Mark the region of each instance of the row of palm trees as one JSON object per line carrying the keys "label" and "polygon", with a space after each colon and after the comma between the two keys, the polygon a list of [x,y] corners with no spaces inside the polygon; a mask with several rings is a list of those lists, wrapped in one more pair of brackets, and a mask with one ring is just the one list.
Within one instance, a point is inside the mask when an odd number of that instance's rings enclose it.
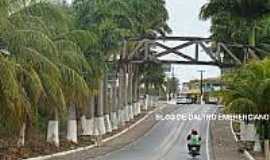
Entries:
{"label": "row of palm trees", "polygon": [[[47,141],[59,147],[59,120],[67,120],[67,140],[77,143],[78,132],[77,121],[81,116],[82,135],[102,135],[122,126],[140,112],[140,106],[138,102],[138,92],[141,80],[147,72],[140,72],[147,66],[122,63],[117,63],[116,59],[126,60],[129,54],[135,47],[137,42],[128,41],[127,37],[146,37],[169,33],[170,29],[166,22],[168,18],[164,0],[147,1],[143,0],[74,0],[72,4],[35,0],[0,0],[0,63],[1,67],[0,90],[0,130],[10,133],[19,133],[18,145],[22,147],[25,143],[25,135],[32,124],[37,123],[38,116],[43,115],[47,121]],[[148,82],[152,87],[162,83],[162,79],[158,82]],[[157,72],[162,73],[162,69]],[[125,49],[122,48],[125,43]]]}

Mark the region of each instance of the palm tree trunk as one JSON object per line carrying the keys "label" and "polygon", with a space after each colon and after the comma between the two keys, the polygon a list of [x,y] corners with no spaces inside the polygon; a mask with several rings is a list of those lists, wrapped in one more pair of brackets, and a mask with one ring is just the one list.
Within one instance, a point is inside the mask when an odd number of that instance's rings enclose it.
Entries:
{"label": "palm tree trunk", "polygon": [[269,139],[265,139],[264,142],[264,150],[265,156],[265,160],[270,160],[269,146]]}
{"label": "palm tree trunk", "polygon": [[94,121],[94,135],[99,136],[104,135],[106,132],[105,124],[104,122],[104,118],[103,105],[104,107],[103,100],[104,96],[103,92],[104,86],[104,82],[102,79],[99,84],[98,94],[96,98],[95,118]]}
{"label": "palm tree trunk", "polygon": [[112,124],[112,128],[113,130],[117,130],[118,128],[118,122],[119,124],[117,115],[118,109],[118,101],[119,97],[117,93],[118,92],[117,87],[117,80],[113,80],[112,83],[112,94],[111,98],[112,102],[112,111],[110,117],[111,115]]}
{"label": "palm tree trunk", "polygon": [[104,113],[104,117],[106,133],[108,133],[112,132],[111,120],[110,119],[111,105],[109,99],[109,94],[110,96],[109,91],[110,93],[108,86],[108,76],[105,76],[104,83],[103,95],[104,95],[103,101]]}
{"label": "palm tree trunk", "polygon": [[137,97],[136,93],[135,89],[136,91],[136,85],[135,87],[136,83],[136,77],[135,79],[136,75],[136,74],[135,70],[134,70],[132,78],[132,83],[133,81],[132,86],[132,103],[133,109],[132,107],[133,111],[133,116],[136,117],[137,115],[137,98],[136,95]]}
{"label": "palm tree trunk", "polygon": [[148,110],[149,104],[149,85],[146,81],[145,86],[145,92],[144,103],[143,108],[146,112]]}
{"label": "palm tree trunk", "polygon": [[[249,45],[254,46],[256,45],[256,21],[254,25],[255,26],[253,26],[249,36]],[[261,145],[260,140],[259,138],[255,138],[255,143],[254,148],[253,150],[257,152],[261,152],[262,150],[262,149]],[[245,60],[244,62],[246,63],[248,59],[248,55],[246,55]],[[254,51],[249,49],[248,52],[249,53]],[[256,137],[259,137],[259,135],[256,135]]]}
{"label": "palm tree trunk", "polygon": [[[249,45],[254,47],[256,44],[256,22],[253,28],[252,26],[252,28],[250,32],[248,41]],[[249,57],[249,53],[255,54],[253,50],[249,49],[248,48],[248,52],[244,57],[244,62],[247,63]]]}
{"label": "palm tree trunk", "polygon": [[124,95],[124,121],[127,122],[130,120],[129,117],[129,108],[128,101],[129,97],[128,93],[129,87],[128,89],[129,84],[128,86],[129,80],[129,75],[127,71],[125,74],[124,82],[125,80]]}
{"label": "palm tree trunk", "polygon": [[125,116],[125,109],[124,111],[125,105],[125,72],[123,67],[120,67],[119,76],[119,97],[118,102],[119,108],[118,112],[119,124],[121,127],[125,125],[125,119],[124,114]]}
{"label": "palm tree trunk", "polygon": [[26,122],[24,122],[21,127],[19,134],[19,137],[17,143],[17,147],[23,147],[25,145],[25,141],[26,127]]}
{"label": "palm tree trunk", "polygon": [[58,111],[56,108],[54,112],[53,119],[52,117],[50,121],[49,119],[47,131],[47,142],[48,142],[55,145],[55,146],[59,147],[59,120]]}
{"label": "palm tree trunk", "polygon": [[152,83],[150,86],[151,90],[150,88],[149,100],[149,102],[148,100],[149,104],[148,107],[152,108],[153,106],[153,99],[154,91],[154,87]]}
{"label": "palm tree trunk", "polygon": [[68,109],[68,113],[67,130],[67,137],[66,137],[68,141],[75,143],[78,143],[77,128],[77,124],[76,111],[76,107],[74,103],[71,103]]}
{"label": "palm tree trunk", "polygon": [[140,105],[138,95],[138,84],[139,86],[138,81],[138,79],[136,73],[133,77],[133,83],[134,81],[133,86],[133,100],[134,104],[133,102],[134,106],[134,116],[138,116],[136,115],[140,114]]}
{"label": "palm tree trunk", "polygon": [[133,75],[132,66],[133,65],[129,66],[129,70],[128,85],[128,112],[129,118],[130,120],[134,119],[133,106],[133,85],[132,87],[133,83]]}
{"label": "palm tree trunk", "polygon": [[256,45],[256,25],[253,26],[255,27],[252,27],[249,37],[249,45],[254,46]]}
{"label": "palm tree trunk", "polygon": [[152,101],[153,97],[153,87],[151,84],[150,88],[151,88],[149,96],[149,98],[148,103],[149,101],[148,107],[152,108],[153,106],[153,99]]}
{"label": "palm tree trunk", "polygon": [[141,91],[140,84],[140,78],[136,76],[136,87],[137,87],[136,91],[137,103],[138,103],[137,106],[138,114],[141,114],[141,110],[142,104],[140,100]]}
{"label": "palm tree trunk", "polygon": [[82,129],[82,135],[87,136],[93,135],[94,125],[94,117],[95,97],[93,96],[91,96],[89,102],[89,103],[86,110],[86,115],[84,115],[81,117]]}
{"label": "palm tree trunk", "polygon": [[141,86],[140,80],[139,76],[137,80],[138,82],[138,88],[137,92],[139,107],[138,112],[140,108],[140,112],[139,112],[140,114],[142,110],[144,105],[143,99],[141,99],[141,96],[143,96],[142,87]]}

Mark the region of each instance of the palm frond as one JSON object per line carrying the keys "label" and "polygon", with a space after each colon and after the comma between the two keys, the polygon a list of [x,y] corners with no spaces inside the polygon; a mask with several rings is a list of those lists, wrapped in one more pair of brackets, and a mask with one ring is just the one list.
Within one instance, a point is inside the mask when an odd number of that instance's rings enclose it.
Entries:
{"label": "palm frond", "polygon": [[62,77],[61,79],[64,92],[66,98],[66,102],[70,103],[76,103],[81,108],[85,107],[89,99],[89,95],[90,97],[88,86],[86,82],[82,76],[81,76],[75,71],[67,66],[59,64],[59,69],[61,73]]}
{"label": "palm frond", "polygon": [[233,100],[230,104],[228,110],[231,112],[238,114],[248,114],[257,113],[257,110],[255,102],[252,101],[246,98],[240,98]]}

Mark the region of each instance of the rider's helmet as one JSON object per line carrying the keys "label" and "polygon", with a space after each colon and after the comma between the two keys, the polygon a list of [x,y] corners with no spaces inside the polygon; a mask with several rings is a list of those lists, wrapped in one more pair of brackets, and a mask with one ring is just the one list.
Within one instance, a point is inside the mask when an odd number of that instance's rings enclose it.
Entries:
{"label": "rider's helmet", "polygon": [[198,133],[196,129],[192,129],[191,132],[192,134],[197,135]]}

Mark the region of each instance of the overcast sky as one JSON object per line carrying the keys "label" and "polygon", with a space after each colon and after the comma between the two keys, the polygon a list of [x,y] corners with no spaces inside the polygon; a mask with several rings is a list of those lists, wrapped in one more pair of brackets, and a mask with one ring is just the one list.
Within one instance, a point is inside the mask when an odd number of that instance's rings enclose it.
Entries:
{"label": "overcast sky", "polygon": [[[166,0],[167,6],[169,13],[170,17],[169,24],[173,31],[173,36],[194,36],[209,37],[210,33],[209,30],[210,26],[210,22],[200,21],[198,17],[201,6],[207,2],[207,0]],[[200,74],[197,70],[206,70],[205,77],[216,77],[220,75],[220,71],[219,68],[210,66],[199,66],[177,65],[173,65],[175,71],[175,75],[180,79],[181,83],[193,79],[200,78]],[[194,53],[194,48],[189,48],[191,49],[183,50],[184,54],[185,53],[193,55]],[[200,53],[201,59],[208,60],[210,59],[204,52]],[[173,58],[178,59],[177,56],[172,55],[167,58],[169,59]],[[173,46],[178,44],[170,44]]]}

